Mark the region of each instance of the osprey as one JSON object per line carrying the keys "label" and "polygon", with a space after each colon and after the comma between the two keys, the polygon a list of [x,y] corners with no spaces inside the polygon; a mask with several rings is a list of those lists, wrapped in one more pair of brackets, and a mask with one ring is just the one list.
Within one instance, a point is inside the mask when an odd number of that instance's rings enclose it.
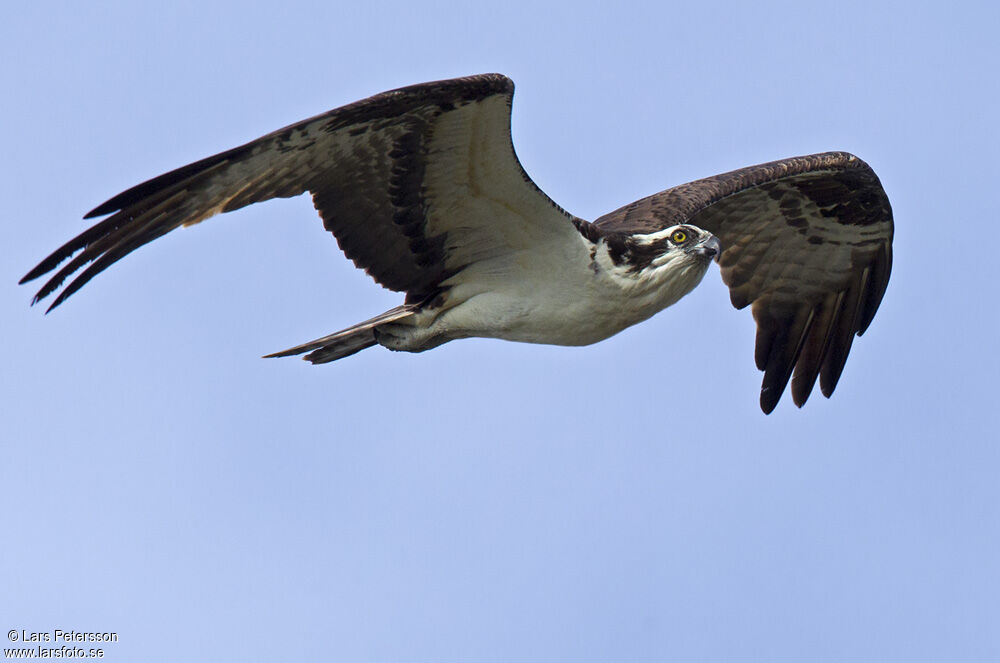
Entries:
{"label": "osprey", "polygon": [[833,152],[769,162],[681,185],[632,203],[589,223],[566,212],[533,184],[515,155],[509,130],[514,83],[497,73],[403,87],[343,106],[141,183],[93,209],[84,218],[111,215],[54,251],[20,281],[32,281],[70,259],[35,295],[32,304],[52,294],[72,274],[83,269],[54,299],[50,311],[103,270],[137,248],[173,230],[257,202],[309,192],[325,226],[351,260],[386,288],[406,293],[403,304],[344,330],[269,356],[305,355],[313,363],[331,362],[377,344],[416,353],[458,338],[486,337],[536,343],[583,345],[601,341],[675,303],[698,284],[715,257],[736,308],[751,306],[757,325],[755,360],[764,373],[760,403],[765,414],[773,410],[792,375],[792,400],[803,406],[819,376],[822,393],[829,398],[839,380],[855,334],[862,335],[874,317],[890,276],[893,223],[888,199],[873,169],[851,154]]}

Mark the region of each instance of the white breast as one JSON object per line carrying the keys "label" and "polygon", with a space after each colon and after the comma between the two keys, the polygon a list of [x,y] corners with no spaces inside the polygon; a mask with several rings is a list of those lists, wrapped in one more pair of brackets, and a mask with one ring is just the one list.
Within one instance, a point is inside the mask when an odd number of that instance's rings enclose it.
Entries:
{"label": "white breast", "polygon": [[698,285],[708,265],[666,264],[637,273],[629,273],[626,267],[615,265],[603,240],[594,244],[579,234],[579,241],[569,244],[558,242],[475,263],[452,279],[447,303],[430,324],[426,332],[442,341],[465,337],[486,337],[525,342],[564,345],[587,345],[607,338],[673,304]]}

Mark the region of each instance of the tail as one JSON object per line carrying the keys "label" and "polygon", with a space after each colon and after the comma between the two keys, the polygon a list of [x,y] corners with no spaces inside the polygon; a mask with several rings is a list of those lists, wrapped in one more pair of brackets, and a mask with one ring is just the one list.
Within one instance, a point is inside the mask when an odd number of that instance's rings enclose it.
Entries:
{"label": "tail", "polygon": [[307,343],[299,345],[277,353],[265,355],[265,358],[284,357],[309,352],[304,358],[314,364],[327,363],[349,356],[376,344],[375,328],[380,325],[396,321],[412,315],[418,308],[412,305],[401,305],[372,318],[342,330]]}

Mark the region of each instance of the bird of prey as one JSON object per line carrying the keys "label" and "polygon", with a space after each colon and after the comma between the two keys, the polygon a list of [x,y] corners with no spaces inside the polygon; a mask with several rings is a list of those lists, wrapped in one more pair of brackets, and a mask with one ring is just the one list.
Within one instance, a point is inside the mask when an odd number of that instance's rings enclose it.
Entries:
{"label": "bird of prey", "polygon": [[385,288],[405,293],[403,304],[346,329],[269,356],[305,355],[313,363],[331,362],[377,344],[393,350],[419,352],[459,338],[485,337],[544,344],[585,345],[605,339],[675,303],[699,283],[714,257],[737,309],[750,305],[757,324],[755,361],[764,374],[759,404],[765,413],[773,411],[791,376],[793,401],[803,406],[818,378],[827,398],[837,385],[855,334],[861,335],[872,321],[890,276],[893,224],[889,201],[874,171],[851,153],[833,152],[773,161],[677,186],[632,203],[590,222],[565,212],[533,183],[514,154],[510,130],[513,81],[500,74],[488,74],[416,85],[385,92],[302,121],[235,148],[182,167],[130,188],[92,210],[84,218],[109,216],[54,251],[20,281],[24,283],[63,266],[37,291],[32,304],[53,294],[69,276],[83,269],[55,298],[50,310],[116,261],[167,232],[268,199],[311,193],[315,208],[345,254]]}

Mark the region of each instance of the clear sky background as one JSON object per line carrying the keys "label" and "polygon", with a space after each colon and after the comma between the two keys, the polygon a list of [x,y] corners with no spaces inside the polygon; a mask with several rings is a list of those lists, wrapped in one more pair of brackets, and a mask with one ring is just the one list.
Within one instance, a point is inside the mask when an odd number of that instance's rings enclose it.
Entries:
{"label": "clear sky background", "polygon": [[[998,86],[997,3],[612,3],[334,3],[20,3],[5,10],[0,32],[3,222],[0,226],[0,494],[2,502],[0,629],[115,631],[121,640],[105,647],[110,661],[995,661],[1000,659],[1000,447],[998,440]],[[34,289],[14,284],[36,262],[86,226],[81,214],[130,185],[320,112],[399,85],[492,70],[516,80],[512,133],[519,157],[538,185],[572,213],[591,219],[650,192],[745,165],[827,150],[851,150],[874,166],[891,198],[897,224],[893,274],[882,306],[866,336],[857,340],[836,394],[795,409],[788,394],[769,418],[759,412],[751,315],[732,308],[714,265],[701,287],[670,310],[597,346],[572,349],[478,340],[456,342],[417,356],[375,349],[326,367],[258,357],[346,326],[399,303],[344,259],[305,198],[259,205],[164,237],[111,268],[52,315],[27,307]]]}

